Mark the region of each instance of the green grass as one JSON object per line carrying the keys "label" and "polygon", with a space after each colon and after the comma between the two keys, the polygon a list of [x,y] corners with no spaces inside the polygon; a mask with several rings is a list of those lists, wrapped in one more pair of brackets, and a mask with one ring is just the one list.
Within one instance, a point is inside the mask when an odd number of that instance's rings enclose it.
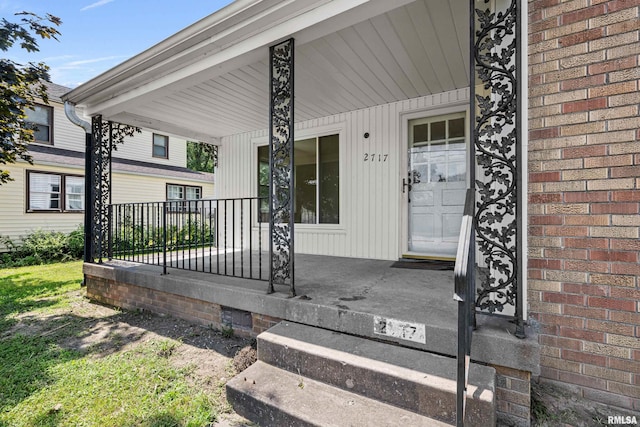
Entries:
{"label": "green grass", "polygon": [[78,289],[81,278],[81,262],[0,270],[0,337],[4,336],[0,341],[0,427],[39,426],[207,426],[212,424],[225,404],[222,385],[211,391],[204,391],[191,376],[192,368],[177,368],[171,365],[171,353],[182,344],[174,340],[159,340],[146,342],[123,352],[118,352],[104,356],[95,347],[82,351],[65,348],[62,343],[81,334],[87,323],[74,318],[73,312],[66,314],[65,327],[54,334],[26,335],[9,335],[8,330],[16,315],[27,312],[41,312],[48,328],[55,326],[47,315],[47,311],[53,308],[63,308],[73,299],[67,294]]}

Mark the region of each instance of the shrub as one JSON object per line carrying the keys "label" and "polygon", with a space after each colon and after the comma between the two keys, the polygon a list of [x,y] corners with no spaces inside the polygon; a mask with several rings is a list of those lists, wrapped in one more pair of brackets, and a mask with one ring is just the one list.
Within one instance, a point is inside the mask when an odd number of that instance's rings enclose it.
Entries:
{"label": "shrub", "polygon": [[0,237],[0,241],[10,251],[0,256],[0,267],[7,267],[35,265],[63,261],[68,261],[81,258],[84,250],[84,233],[82,227],[79,228],[68,234],[54,231],[36,230],[22,238],[22,243],[17,244],[8,237]]}

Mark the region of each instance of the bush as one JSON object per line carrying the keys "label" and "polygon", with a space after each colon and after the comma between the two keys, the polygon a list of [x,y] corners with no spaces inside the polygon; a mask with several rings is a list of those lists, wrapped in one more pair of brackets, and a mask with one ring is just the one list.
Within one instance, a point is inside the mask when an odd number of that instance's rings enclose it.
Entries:
{"label": "bush", "polygon": [[4,244],[9,251],[0,257],[0,267],[10,267],[42,264],[79,259],[82,257],[84,250],[84,233],[82,227],[79,228],[68,234],[60,232],[52,231],[37,230],[22,238],[22,243],[17,244],[7,237],[1,237],[0,242]]}

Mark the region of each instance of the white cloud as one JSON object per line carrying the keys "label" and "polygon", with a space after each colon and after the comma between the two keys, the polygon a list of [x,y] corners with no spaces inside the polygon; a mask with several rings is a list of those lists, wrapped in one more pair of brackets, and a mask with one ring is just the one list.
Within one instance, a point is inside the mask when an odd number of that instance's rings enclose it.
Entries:
{"label": "white cloud", "polygon": [[117,56],[109,56],[90,59],[74,61],[70,62],[67,63],[66,66],[71,67],[75,67],[83,65],[96,63],[101,62],[116,60],[120,59],[127,58],[126,56],[119,55]]}
{"label": "white cloud", "polygon": [[100,0],[96,2],[86,6],[80,9],[80,11],[84,11],[95,8],[105,5],[114,1],[115,0]]}

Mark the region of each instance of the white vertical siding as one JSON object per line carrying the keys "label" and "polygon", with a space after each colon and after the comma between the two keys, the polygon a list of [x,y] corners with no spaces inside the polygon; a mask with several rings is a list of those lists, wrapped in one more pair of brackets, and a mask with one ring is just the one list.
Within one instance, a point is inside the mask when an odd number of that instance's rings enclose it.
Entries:
{"label": "white vertical siding", "polygon": [[[336,226],[318,225],[297,225],[295,238],[296,252],[303,253],[379,259],[397,259],[403,249],[401,243],[402,217],[404,198],[402,192],[402,174],[406,172],[407,153],[404,139],[402,115],[417,111],[442,108],[468,99],[468,90],[457,90],[436,95],[417,98],[307,121],[296,124],[296,131],[299,136],[318,129],[320,133],[332,129],[341,130],[341,224]],[[257,195],[257,144],[267,142],[267,130],[262,130],[223,138],[221,142],[215,192],[217,198],[249,197]],[[369,138],[364,138],[365,131],[369,133]],[[375,161],[369,161],[374,153]],[[264,229],[263,238],[268,238]]]}

